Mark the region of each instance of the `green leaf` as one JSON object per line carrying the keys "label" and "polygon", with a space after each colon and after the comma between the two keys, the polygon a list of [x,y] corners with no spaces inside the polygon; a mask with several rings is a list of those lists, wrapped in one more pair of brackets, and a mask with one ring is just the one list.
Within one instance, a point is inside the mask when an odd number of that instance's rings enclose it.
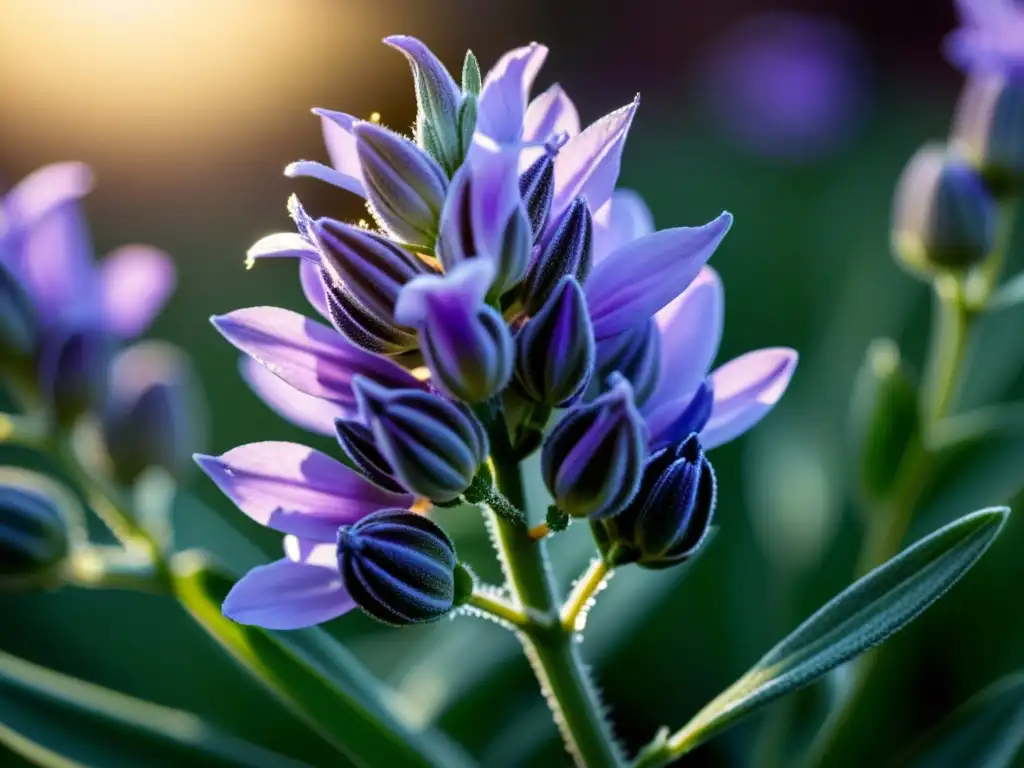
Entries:
{"label": "green leaf", "polygon": [[896,765],[917,768],[1009,768],[1024,743],[1024,672],[1017,672],[998,681],[975,696],[945,719],[914,749],[912,754],[898,761]]}
{"label": "green leaf", "polygon": [[177,598],[201,626],[250,673],[307,723],[357,765],[443,766],[447,768],[469,764],[458,749],[431,732],[415,732],[399,720],[380,698],[380,687],[359,663],[323,631],[316,629],[285,633],[271,633],[259,628],[237,624],[222,616],[220,606],[234,580],[213,569],[199,552],[186,552],[175,556],[171,567]]}
{"label": "green leaf", "polygon": [[1002,284],[989,301],[986,307],[986,311],[995,311],[1007,308],[1024,302],[1024,273],[1019,273]]}
{"label": "green leaf", "polygon": [[0,651],[0,744],[31,763],[56,768],[70,768],[83,765],[111,768],[163,767],[216,768],[235,766],[243,768],[300,768],[307,765],[215,729],[193,714],[153,704],[40,667]]}
{"label": "green leaf", "polygon": [[635,766],[660,766],[686,753],[750,713],[792,691],[802,687],[890,637],[942,596],[984,553],[1001,530],[1010,511],[1006,508],[992,508],[972,513],[935,532],[848,587],[769,652],[740,679],[697,714],[686,726],[669,738],[663,747]]}

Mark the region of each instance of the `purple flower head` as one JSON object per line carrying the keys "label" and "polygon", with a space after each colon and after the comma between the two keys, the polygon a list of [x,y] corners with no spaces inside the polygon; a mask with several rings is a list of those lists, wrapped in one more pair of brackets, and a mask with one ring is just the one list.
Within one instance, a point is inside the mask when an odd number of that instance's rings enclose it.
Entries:
{"label": "purple flower head", "polygon": [[724,134],[748,153],[792,161],[808,161],[839,149],[855,132],[863,120],[865,102],[864,65],[860,43],[850,30],[835,20],[794,13],[771,12],[747,18],[731,29],[712,47],[705,66],[704,85],[709,108]]}
{"label": "purple flower head", "polygon": [[950,34],[945,41],[946,56],[958,67],[967,73],[999,74],[1014,78],[1024,74],[1024,7],[1016,0],[956,0],[962,26]]}

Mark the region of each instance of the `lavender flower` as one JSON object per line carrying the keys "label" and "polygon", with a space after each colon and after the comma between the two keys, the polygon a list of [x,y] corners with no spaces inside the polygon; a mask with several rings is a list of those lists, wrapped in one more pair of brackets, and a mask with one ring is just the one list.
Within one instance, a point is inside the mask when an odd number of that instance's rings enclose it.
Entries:
{"label": "lavender flower", "polygon": [[967,73],[1000,74],[1016,78],[1024,73],[1024,8],[1015,0],[956,0],[963,26],[949,35],[946,41],[946,54],[953,63]]}

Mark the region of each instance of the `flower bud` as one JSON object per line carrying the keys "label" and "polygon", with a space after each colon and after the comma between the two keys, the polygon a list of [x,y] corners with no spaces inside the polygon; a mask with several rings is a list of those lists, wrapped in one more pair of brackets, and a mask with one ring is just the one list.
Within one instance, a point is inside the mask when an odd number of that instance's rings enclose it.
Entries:
{"label": "flower bud", "polygon": [[356,604],[372,618],[393,625],[410,625],[438,620],[453,609],[457,560],[453,543],[438,525],[425,516],[400,509],[383,509],[368,515],[353,525],[339,527],[337,543],[338,567],[345,585]]}
{"label": "flower bud", "polygon": [[915,271],[929,272],[934,268],[965,269],[982,261],[992,250],[996,232],[996,204],[976,170],[962,158],[942,147],[929,145],[918,151],[905,169],[898,183],[894,211],[893,234],[894,250],[902,262]]}
{"label": "flower bud", "polygon": [[588,404],[574,408],[557,424],[544,443],[541,460],[544,480],[559,509],[573,517],[587,517],[598,519],[614,516],[627,506],[639,487],[646,455],[647,429],[633,402],[631,388],[624,378],[615,375],[611,389]]}
{"label": "flower bud", "polygon": [[50,585],[59,582],[59,569],[70,551],[70,538],[66,519],[56,504],[42,493],[12,485],[0,485],[0,589]]}
{"label": "flower bud", "polygon": [[657,326],[652,318],[636,329],[625,331],[607,339],[603,339],[597,346],[596,370],[603,381],[612,373],[617,372],[629,380],[633,388],[635,402],[641,407],[653,393],[657,385],[660,371],[660,347],[661,335]]}
{"label": "flower bud", "polygon": [[416,348],[419,342],[413,330],[384,320],[363,305],[344,284],[337,281],[330,276],[325,269],[321,268],[321,278],[324,285],[327,308],[333,326],[354,345],[374,353],[385,355],[397,355]]}
{"label": "flower bud", "polygon": [[382,489],[397,493],[405,493],[405,489],[395,477],[394,471],[375,444],[372,431],[361,423],[353,420],[337,419],[335,425],[339,444],[356,469],[367,479]]}
{"label": "flower bud", "polygon": [[6,371],[13,367],[19,367],[30,360],[36,346],[37,328],[35,314],[31,301],[25,291],[9,269],[0,260],[0,371]]}
{"label": "flower bud", "polygon": [[367,199],[380,224],[397,239],[412,245],[432,249],[436,239],[440,214],[444,202],[448,182],[444,172],[431,157],[409,140],[378,125],[367,122],[357,122],[352,130],[356,138],[356,149],[366,184]]}
{"label": "flower bud", "polygon": [[986,75],[973,75],[968,81],[958,109],[954,129],[954,140],[977,168],[995,196],[1002,197],[1019,192],[1024,181],[1024,119],[1024,84],[1017,78]]}
{"label": "flower bud", "polygon": [[462,71],[462,90],[464,95],[469,95],[478,96],[482,87],[482,78],[478,60],[471,50],[467,50]]}
{"label": "flower bud", "polygon": [[544,232],[554,195],[554,159],[551,153],[545,152],[524,171],[519,178],[519,189],[531,226],[532,242],[536,243]]}
{"label": "flower bud", "polygon": [[585,280],[591,268],[592,233],[593,227],[591,215],[585,199],[577,196],[569,205],[550,239],[541,246],[540,252],[528,269],[522,285],[522,301],[525,311],[530,315],[536,314],[548,299],[563,276],[573,276],[581,285]]}
{"label": "flower bud", "polygon": [[313,230],[316,243],[322,255],[324,268],[334,281],[340,283],[367,309],[389,324],[394,324],[394,308],[399,293],[406,283],[421,274],[436,274],[436,270],[419,257],[380,235],[327,218],[321,218],[315,223]]}
{"label": "flower bud", "polygon": [[100,410],[106,398],[109,366],[115,351],[115,340],[106,332],[95,329],[84,329],[53,336],[44,343],[40,356],[40,387],[52,406],[61,424],[69,425],[87,412]]}
{"label": "flower bud", "polygon": [[[432,52],[419,40],[406,36],[392,36],[385,39],[385,43],[401,51],[407,58],[412,69],[417,100],[416,134],[418,143],[423,147],[451,174],[456,170],[461,160],[459,149],[458,114],[462,96],[459,89],[448,71]],[[468,54],[466,66],[470,65]],[[476,72],[479,82],[479,68]]]}
{"label": "flower bud", "polygon": [[410,492],[440,503],[452,502],[466,490],[489,453],[487,438],[483,428],[468,407],[419,390],[407,389],[388,390],[358,375],[352,382],[362,418],[371,429],[376,446],[403,486]]}
{"label": "flower bud", "polygon": [[193,466],[192,455],[200,446],[203,431],[198,388],[189,360],[182,351],[168,344],[157,342],[143,342],[130,347],[118,355],[111,367],[108,397],[102,420],[102,431],[106,447],[119,480],[128,485],[149,467],[160,467],[179,479]]}
{"label": "flower bud", "polygon": [[482,303],[494,276],[494,264],[487,259],[472,259],[458,265],[445,276],[421,276],[409,283],[400,295],[395,314],[399,321],[419,329],[420,346],[432,376],[432,382],[451,396],[470,403],[482,402],[504,389],[511,377],[514,354],[511,336],[501,314]]}
{"label": "flower bud", "polygon": [[573,277],[564,276],[555,291],[538,313],[519,330],[516,339],[515,381],[521,392],[534,402],[553,407],[564,408],[574,404],[586,390],[593,369],[595,343],[583,292]]}
{"label": "flower bud", "polygon": [[861,489],[867,499],[874,501],[886,498],[893,490],[902,462],[912,442],[920,439],[920,406],[916,389],[901,361],[900,352],[895,343],[888,339],[876,339],[868,348],[865,360],[856,379],[851,405],[851,434],[860,474]]}
{"label": "flower bud", "polygon": [[591,527],[603,555],[614,565],[634,563],[649,569],[662,569],[684,562],[696,552],[710,531],[716,500],[716,480],[712,466],[704,454],[697,435],[693,434],[677,446],[662,449],[651,456],[645,465],[639,491],[626,509],[614,517],[594,522]]}

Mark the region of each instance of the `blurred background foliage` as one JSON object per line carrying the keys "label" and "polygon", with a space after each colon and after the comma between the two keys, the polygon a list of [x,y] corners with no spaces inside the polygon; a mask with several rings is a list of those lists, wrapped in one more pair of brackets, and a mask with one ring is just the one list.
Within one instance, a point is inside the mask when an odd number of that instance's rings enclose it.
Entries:
{"label": "blurred background foliage", "polygon": [[[747,437],[714,453],[720,483],[719,536],[687,573],[618,573],[592,613],[582,653],[593,663],[623,742],[635,750],[662,724],[679,725],[805,616],[851,581],[861,534],[847,445],[847,408],[854,377],[871,338],[890,335],[919,366],[927,325],[929,292],[892,263],[887,235],[893,184],[907,158],[923,141],[945,137],[961,78],[941,57],[940,41],[955,22],[951,2],[840,0],[789,2],[666,0],[493,0],[0,0],[0,182],[8,185],[43,163],[76,158],[94,165],[99,185],[87,202],[98,250],[130,240],[154,243],[175,256],[180,278],[177,294],[150,334],[178,343],[193,355],[210,403],[212,452],[255,440],[294,439],[334,451],[328,441],[301,433],[268,411],[238,377],[236,356],[206,322],[210,314],[265,303],[306,310],[291,263],[243,269],[244,250],[260,236],[288,227],[285,199],[294,190],[313,214],[357,219],[362,213],[352,197],[316,182],[286,180],[280,170],[294,158],[326,159],[312,106],[381,114],[385,125],[410,126],[415,106],[406,62],[377,41],[389,33],[422,37],[454,71],[470,46],[486,68],[505,49],[535,38],[552,48],[538,86],[559,80],[575,99],[585,123],[642,93],[642,103],[627,146],[621,182],[645,195],[660,227],[696,224],[728,208],[737,222],[713,261],[726,282],[726,329],[722,359],[762,345],[792,345],[802,358],[789,392],[771,416]],[[337,765],[333,751],[236,668],[169,598],[72,590],[0,598],[0,650],[159,704],[189,710],[238,735],[316,765]],[[856,717],[843,733],[842,766],[886,765],[933,723],[1001,675],[1024,666],[1024,619],[1019,596],[1024,579],[1024,522],[1018,510],[997,545],[950,595],[886,645]],[[397,631],[351,615],[330,627],[390,686],[400,712],[414,722],[436,721],[489,766],[566,764],[557,735],[513,637],[486,622],[467,618]],[[973,448],[948,469],[913,525],[913,539],[974,508],[1011,501],[1024,481],[1024,441],[1008,439]],[[276,554],[279,537],[243,519],[207,480],[197,477],[178,499],[178,543],[204,547],[238,571]],[[812,689],[712,741],[689,758],[693,766],[782,765],[823,692]],[[1021,307],[986,317],[972,355],[960,407],[1024,397]],[[442,514],[464,557],[493,579],[482,521],[464,508]],[[554,542],[559,570],[568,585],[589,557],[587,533],[579,526]],[[22,764],[0,751],[0,766]],[[1009,272],[1021,267],[1014,248]]]}

